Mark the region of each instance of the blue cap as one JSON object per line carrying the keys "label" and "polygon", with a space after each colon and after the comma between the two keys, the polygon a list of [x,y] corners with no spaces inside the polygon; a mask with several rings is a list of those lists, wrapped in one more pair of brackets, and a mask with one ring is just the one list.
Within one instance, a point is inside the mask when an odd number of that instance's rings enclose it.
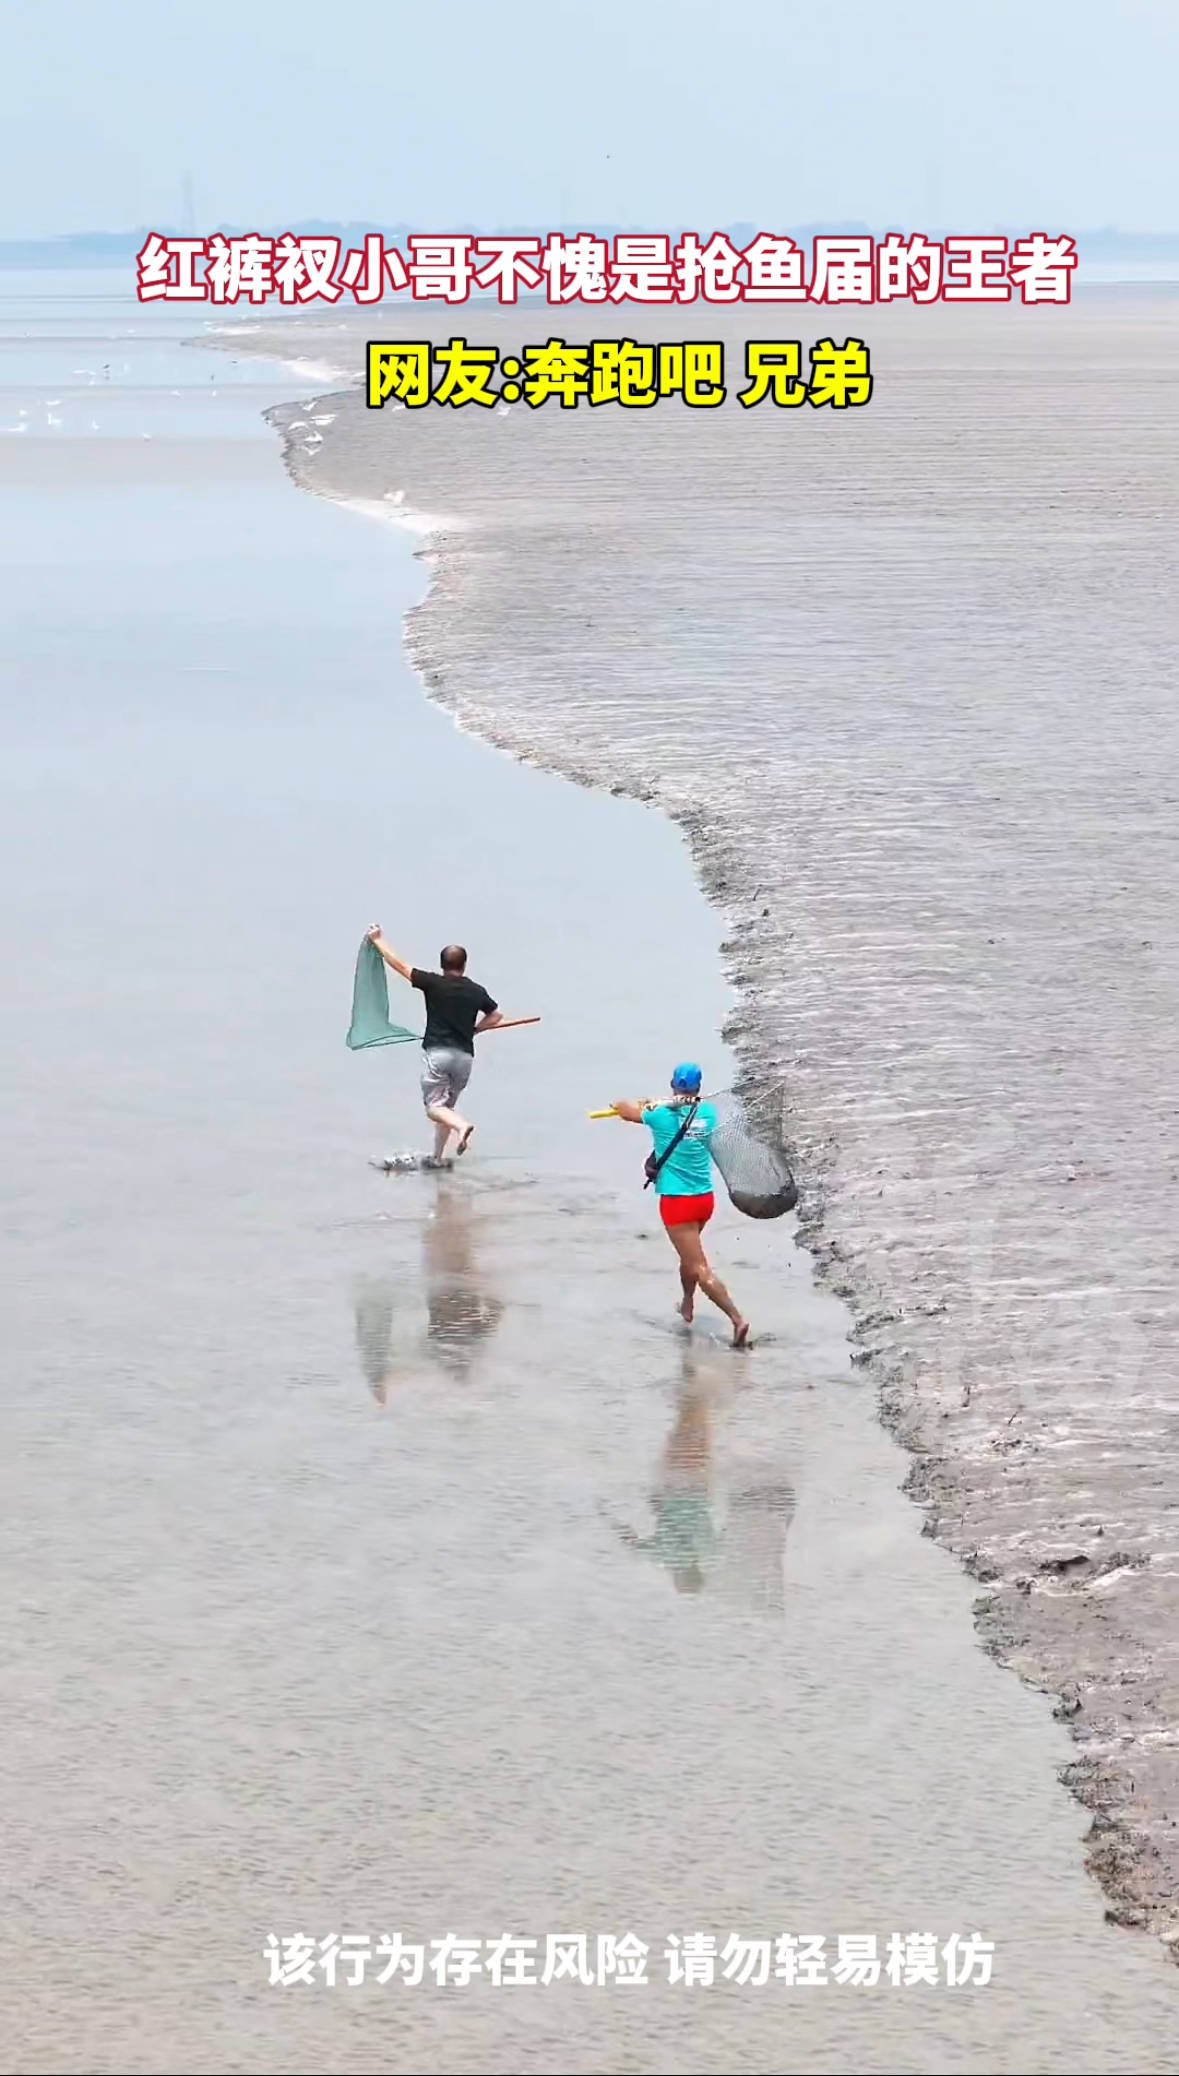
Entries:
{"label": "blue cap", "polygon": [[699,1092],[702,1084],[702,1070],[697,1064],[689,1062],[682,1062],[675,1067],[671,1079],[671,1087],[675,1092],[694,1094]]}

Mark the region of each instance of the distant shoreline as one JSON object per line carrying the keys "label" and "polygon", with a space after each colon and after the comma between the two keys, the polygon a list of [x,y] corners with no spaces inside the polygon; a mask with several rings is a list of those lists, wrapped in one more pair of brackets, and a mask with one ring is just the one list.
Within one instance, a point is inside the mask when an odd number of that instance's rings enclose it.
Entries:
{"label": "distant shoreline", "polygon": [[[152,228],[169,237],[197,235],[170,225],[151,225],[133,230],[107,233],[72,233],[46,238],[0,240],[0,271],[61,270],[122,270],[132,263]],[[1179,278],[1179,231],[1144,233],[1101,229],[1070,232],[1076,239],[1081,269],[1100,268],[1102,281],[1164,281]],[[392,225],[317,221],[285,223],[276,228],[233,224],[212,225],[199,235],[239,236],[261,229],[264,236],[290,230],[299,235],[339,236],[343,243],[360,241],[369,232],[380,231],[387,240],[401,244],[410,233],[427,227],[400,223]],[[600,237],[651,226],[600,224],[480,227],[464,224],[445,226],[446,230],[469,235],[534,236],[556,229],[567,235],[584,230]],[[785,234],[805,243],[817,235],[881,235],[900,226],[845,221],[791,226]],[[720,227],[738,244],[756,235],[757,225],[741,222]],[[996,226],[994,236],[1024,236],[1028,228]],[[1131,271],[1124,276],[1108,273],[1108,268],[1125,264]],[[667,226],[669,234],[680,235],[682,226]],[[1157,274],[1142,271],[1157,266],[1163,270]]]}

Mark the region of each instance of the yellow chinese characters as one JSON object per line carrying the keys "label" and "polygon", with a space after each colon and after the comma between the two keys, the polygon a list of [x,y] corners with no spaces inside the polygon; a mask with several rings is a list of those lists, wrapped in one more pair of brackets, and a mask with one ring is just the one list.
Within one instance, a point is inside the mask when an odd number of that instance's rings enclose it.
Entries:
{"label": "yellow chinese characters", "polygon": [[828,338],[811,347],[810,385],[801,380],[801,341],[746,341],[746,369],[750,385],[737,396],[742,406],[755,407],[769,396],[776,407],[796,407],[807,401],[816,408],[828,405],[836,409],[867,404],[873,392],[868,349],[859,339],[848,339],[841,348]]}
{"label": "yellow chinese characters", "polygon": [[722,342],[661,343],[657,346],[642,346],[631,340],[594,340],[591,345],[590,405],[615,402],[629,408],[648,408],[660,400],[678,395],[692,408],[712,407],[724,402],[724,350]]}
{"label": "yellow chinese characters", "polygon": [[418,408],[430,403],[431,346],[428,340],[395,343],[370,341],[367,346],[367,404],[369,408],[380,408],[392,398],[411,408]]}
{"label": "yellow chinese characters", "polygon": [[811,380],[809,401],[814,406],[830,405],[836,409],[867,404],[873,390],[868,350],[861,340],[848,338],[843,347],[836,347],[829,338],[816,343],[811,349]]}
{"label": "yellow chinese characters", "polygon": [[[664,341],[648,345],[629,339],[596,339],[580,346],[555,337],[501,358],[497,347],[472,345],[463,337],[453,337],[443,346],[427,341],[369,341],[367,348],[367,403],[375,410],[390,402],[417,409],[430,403],[457,408],[474,403],[487,411],[523,400],[533,410],[554,399],[562,409],[609,404],[642,411],[673,397],[691,409],[711,409],[725,402],[725,347],[723,341]],[[841,347],[825,337],[810,348],[809,380],[802,376],[803,345],[798,340],[746,340],[745,349],[746,388],[736,391],[737,401],[746,409],[770,400],[775,408],[794,408],[804,403],[839,410],[868,403],[873,390],[868,347],[859,339],[847,339]]]}
{"label": "yellow chinese characters", "polygon": [[497,391],[490,387],[490,380],[496,369],[497,351],[494,347],[478,347],[469,345],[463,338],[452,338],[447,346],[436,349],[434,356],[435,365],[445,371],[433,391],[433,401],[438,404],[450,404],[457,407],[473,402],[485,407],[494,407],[499,400]]}
{"label": "yellow chinese characters", "polygon": [[524,395],[529,405],[537,407],[552,396],[559,397],[562,408],[575,408],[581,398],[589,394],[589,351],[588,347],[568,346],[563,340],[551,339],[543,346],[525,347],[523,351],[524,373]]}
{"label": "yellow chinese characters", "polygon": [[724,385],[724,348],[721,342],[688,341],[683,343],[670,343],[659,346],[659,380],[661,397],[679,393],[690,408],[711,408],[723,403],[726,393]]}
{"label": "yellow chinese characters", "polygon": [[738,401],[745,407],[754,407],[770,395],[776,407],[801,405],[807,398],[807,386],[799,379],[801,362],[801,343],[797,341],[748,341],[746,347],[746,370],[750,387],[738,393]]}
{"label": "yellow chinese characters", "polygon": [[646,408],[658,402],[659,392],[656,385],[655,350],[652,346],[640,346],[629,340],[594,340],[591,347],[591,376],[588,400],[593,405],[615,402],[631,408]]}

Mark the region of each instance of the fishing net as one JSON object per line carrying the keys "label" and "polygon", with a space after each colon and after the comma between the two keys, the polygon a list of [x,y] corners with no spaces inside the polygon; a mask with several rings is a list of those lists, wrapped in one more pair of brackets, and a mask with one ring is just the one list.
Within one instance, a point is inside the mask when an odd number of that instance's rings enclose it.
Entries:
{"label": "fishing net", "polygon": [[351,1025],[345,1041],[350,1049],[418,1041],[418,1034],[390,1022],[387,980],[384,962],[373,944],[367,937],[362,943],[358,954],[355,973]]}
{"label": "fishing net", "polygon": [[768,1116],[759,1117],[738,1097],[729,1093],[714,1099],[718,1120],[711,1139],[711,1152],[734,1207],[753,1219],[772,1219],[783,1215],[797,1204],[798,1192],[791,1167],[777,1142],[777,1136]]}

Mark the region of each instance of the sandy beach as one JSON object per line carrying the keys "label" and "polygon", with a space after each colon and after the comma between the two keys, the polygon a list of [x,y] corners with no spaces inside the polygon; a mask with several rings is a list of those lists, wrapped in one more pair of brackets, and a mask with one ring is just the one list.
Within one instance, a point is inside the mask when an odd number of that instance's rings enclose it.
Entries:
{"label": "sandy beach", "polygon": [[[870,340],[877,389],[869,408],[843,413],[579,409],[366,412],[356,396],[333,397],[321,444],[289,430],[287,464],[303,487],[443,515],[429,542],[435,582],[410,624],[411,650],[437,697],[484,736],[553,769],[658,803],[688,834],[740,1003],[728,1026],[751,1084],[786,1078],[784,1129],[804,1179],[806,1232],[823,1274],[855,1310],[860,1357],[913,1461],[910,1488],[934,1533],[984,1586],[975,1613],[986,1647],[1054,1697],[1078,1744],[1067,1779],[1094,1814],[1088,1854],[1120,1922],[1179,1930],[1177,1593],[1176,1174],[1179,830],[1173,560],[1179,457],[1173,290],[1080,294],[1070,310],[838,312]],[[515,348],[540,329],[588,338],[565,313],[469,309],[436,329]],[[360,369],[367,323],[271,328],[321,364]],[[677,313],[628,310],[619,335],[671,336]],[[713,310],[704,329],[740,353],[735,319]],[[405,337],[430,325],[410,309],[384,328]]]}

